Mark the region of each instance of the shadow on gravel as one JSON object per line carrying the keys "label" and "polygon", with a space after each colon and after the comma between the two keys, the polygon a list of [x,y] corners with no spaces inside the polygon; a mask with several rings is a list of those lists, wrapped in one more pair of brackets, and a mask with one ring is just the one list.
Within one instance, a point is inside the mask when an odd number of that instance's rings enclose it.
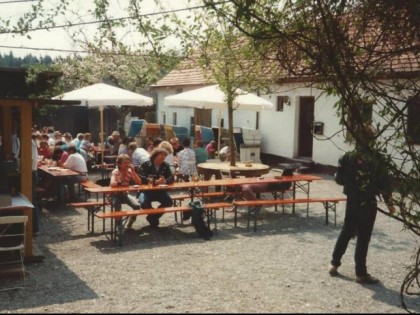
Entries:
{"label": "shadow on gravel", "polygon": [[[380,283],[376,285],[362,285],[367,289],[373,291],[372,299],[374,299],[388,305],[393,306],[397,303],[400,303],[400,292],[395,290],[389,289]],[[418,296],[405,296],[404,301],[408,308],[412,312],[418,314],[420,313],[420,300]],[[402,305],[401,308],[403,311]]]}
{"label": "shadow on gravel", "polygon": [[337,232],[340,230],[341,226],[334,226],[334,222],[330,222],[328,226],[325,223],[325,216],[320,216],[310,215],[309,218],[301,214],[283,213],[280,211],[276,212],[269,210],[271,211],[264,211],[258,215],[256,232],[254,234],[254,222],[252,217],[248,231],[247,226],[247,214],[243,212],[238,214],[237,226],[235,229],[233,219],[225,220],[223,227],[229,226],[231,227],[230,232],[232,235],[239,234],[252,237],[257,237],[275,234],[275,235],[288,234],[294,234],[297,238],[301,237],[304,238],[303,233],[313,233],[322,234],[325,238],[329,239],[337,237]]}
{"label": "shadow on gravel", "polygon": [[[27,270],[29,275],[26,281],[26,288],[13,291],[0,292],[0,313],[11,311],[18,309],[29,309],[38,307],[42,307],[45,313],[49,312],[49,305],[70,303],[75,301],[88,300],[94,300],[98,298],[97,294],[59,259],[44,246],[41,246],[42,252],[45,257],[42,263],[28,265]],[[48,269],[48,277],[40,275]]]}
{"label": "shadow on gravel", "polygon": [[144,226],[139,229],[134,229],[126,232],[124,236],[124,242],[122,247],[118,247],[116,243],[109,238],[109,235],[101,235],[102,239],[92,241],[90,245],[105,253],[111,253],[116,250],[121,251],[125,251],[154,248],[165,246],[181,246],[187,243],[201,243],[218,241],[229,239],[234,237],[219,230],[217,232],[209,241],[202,239],[195,231],[191,224],[184,223],[183,225],[177,224],[159,227],[158,229],[154,229],[149,226]]}

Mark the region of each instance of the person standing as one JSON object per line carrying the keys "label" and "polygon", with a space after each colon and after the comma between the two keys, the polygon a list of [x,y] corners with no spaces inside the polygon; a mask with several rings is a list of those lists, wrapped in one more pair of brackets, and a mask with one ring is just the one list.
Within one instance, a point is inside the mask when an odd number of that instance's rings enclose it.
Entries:
{"label": "person standing", "polygon": [[[175,181],[169,165],[165,160],[168,153],[165,149],[159,148],[155,148],[152,153],[149,161],[142,163],[139,171],[142,184],[149,184],[149,178],[153,178],[154,182],[154,185],[171,184]],[[140,194],[139,200],[142,208],[144,209],[148,209],[152,208],[152,202],[155,201],[160,203],[159,208],[172,206],[172,199],[167,190],[158,190],[154,191],[150,190],[151,191],[145,191]],[[147,215],[146,218],[152,228],[157,228],[159,225],[159,219],[163,214],[154,214],[152,215]],[[135,220],[130,221],[128,226],[130,227]]]}
{"label": "person standing", "polygon": [[38,148],[36,140],[36,135],[32,135],[32,143],[31,141],[32,147],[31,146],[32,154],[32,192],[33,214],[33,234],[34,236],[38,235],[40,229],[39,224],[41,209],[38,203],[38,198],[36,188],[39,182],[38,171]]}
{"label": "person standing", "polygon": [[370,126],[364,126],[359,133],[359,137],[365,143],[356,143],[356,147],[354,151],[346,152],[339,160],[339,164],[335,179],[337,183],[344,186],[343,191],[347,196],[344,224],[335,245],[332,256],[329,268],[329,272],[332,277],[338,275],[338,267],[340,267],[342,257],[346,251],[350,239],[357,235],[356,247],[354,256],[355,264],[356,282],[362,284],[374,284],[380,281],[368,273],[366,262],[368,248],[372,233],[377,213],[377,207],[376,196],[381,194],[387,206],[389,211],[392,215],[396,211],[391,200],[391,188],[389,176],[384,166],[384,156],[368,151],[369,144],[375,140],[375,130]]}

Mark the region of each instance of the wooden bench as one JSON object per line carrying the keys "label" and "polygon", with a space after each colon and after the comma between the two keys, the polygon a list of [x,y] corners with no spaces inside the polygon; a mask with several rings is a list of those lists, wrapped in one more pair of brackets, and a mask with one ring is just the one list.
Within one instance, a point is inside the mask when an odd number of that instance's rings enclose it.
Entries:
{"label": "wooden bench", "polygon": [[[234,224],[236,227],[237,221],[237,207],[247,206],[248,210],[247,229],[249,230],[251,212],[251,208],[254,208],[254,232],[256,232],[256,225],[258,213],[261,207],[266,206],[283,205],[288,204],[311,203],[322,203],[325,209],[326,219],[326,224],[329,224],[329,220],[328,218],[329,214],[328,211],[330,210],[334,212],[334,223],[336,226],[336,204],[341,201],[346,201],[346,198],[342,197],[334,197],[330,198],[315,198],[293,199],[275,199],[253,200],[239,200],[233,202],[234,208]],[[308,216],[308,208],[307,210],[307,218]]]}
{"label": "wooden bench", "polygon": [[[126,210],[103,212],[96,213],[95,216],[102,219],[106,219],[109,218],[115,220],[116,224],[116,230],[111,230],[111,239],[116,240],[119,246],[122,246],[124,238],[125,224],[130,216],[134,216],[154,214],[162,214],[169,213],[184,212],[191,211],[191,206],[174,206],[172,207],[155,208],[136,210]],[[213,219],[215,226],[215,230],[217,230],[217,223],[216,214],[215,210],[221,209],[232,206],[232,204],[225,202],[218,202],[216,203],[210,203],[201,205],[205,211],[206,209],[207,223],[210,227],[210,220]]]}
{"label": "wooden bench", "polygon": [[[86,200],[89,196],[90,198],[90,193],[85,190],[85,188],[94,188],[103,187],[98,184],[97,184],[89,179],[86,180],[79,183],[79,189],[78,191],[80,197],[81,193],[82,187],[85,192],[85,194]],[[98,195],[97,198],[98,200]]]}
{"label": "wooden bench", "polygon": [[[106,205],[109,205],[109,203],[104,203],[100,201],[88,201],[84,202],[73,202],[68,204],[68,206],[70,206],[74,208],[82,208],[86,209],[88,213],[87,220],[87,225],[88,231],[90,231],[93,235],[94,231],[94,218],[96,213],[102,209],[103,210]],[[104,230],[104,225],[103,228]]]}
{"label": "wooden bench", "polygon": [[[195,196],[196,198],[201,199],[205,204],[207,201],[211,201],[211,198],[225,197],[227,195],[223,192],[222,191],[216,192],[218,191],[214,192],[206,192],[196,193]],[[181,193],[179,194],[175,194],[171,195],[171,197],[173,201],[173,206],[181,206],[183,201],[191,198],[191,195],[185,193]],[[175,212],[175,221],[178,222],[177,212]],[[224,219],[224,211],[223,213],[223,217],[222,222]]]}

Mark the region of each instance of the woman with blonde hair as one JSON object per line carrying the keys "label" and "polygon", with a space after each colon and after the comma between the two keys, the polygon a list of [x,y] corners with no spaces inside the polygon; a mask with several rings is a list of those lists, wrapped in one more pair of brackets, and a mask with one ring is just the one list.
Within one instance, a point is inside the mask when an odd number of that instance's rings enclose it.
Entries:
{"label": "woman with blonde hair", "polygon": [[165,161],[166,162],[168,163],[173,174],[175,173],[175,165],[173,152],[174,152],[173,148],[170,142],[166,141],[162,141],[158,146],[158,148],[161,148],[166,150],[167,152],[168,150],[168,155],[166,156]]}

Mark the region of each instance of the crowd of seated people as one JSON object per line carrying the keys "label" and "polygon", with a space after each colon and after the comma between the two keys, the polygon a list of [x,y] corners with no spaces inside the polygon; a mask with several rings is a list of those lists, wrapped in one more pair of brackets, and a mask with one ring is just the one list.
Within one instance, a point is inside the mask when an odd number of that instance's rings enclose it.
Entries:
{"label": "crowd of seated people", "polygon": [[[192,144],[189,138],[183,138],[182,142],[176,137],[166,141],[159,139],[151,139],[145,143],[144,147],[140,147],[132,137],[121,138],[119,131],[113,131],[107,138],[105,134],[103,146],[110,150],[109,154],[117,156],[115,170],[111,173],[110,186],[118,185],[122,181],[124,185],[133,184],[148,184],[150,176],[153,176],[155,184],[169,184],[175,181],[175,175],[180,176],[185,180],[190,180],[192,175],[197,173],[196,165],[205,162],[214,155],[214,151],[204,146],[202,141],[197,141],[192,149]],[[79,133],[74,137],[68,132],[62,133],[49,127],[44,130],[34,131],[39,156],[43,159],[53,160],[55,165],[70,169],[78,173],[78,176],[67,177],[58,185],[52,185],[51,189],[56,189],[60,199],[72,201],[76,199],[75,184],[88,179],[89,162],[92,158],[94,145],[91,132]],[[151,208],[153,202],[158,202],[160,207],[167,207],[172,205],[172,200],[168,192],[164,190],[157,191],[146,191],[133,198],[130,194],[116,195],[113,201],[115,209],[120,208],[122,203],[128,203],[133,209],[146,208]],[[151,215],[146,218],[152,228],[159,227],[159,219],[161,215]],[[131,228],[135,221],[135,217],[131,217],[128,223],[128,228]]]}

